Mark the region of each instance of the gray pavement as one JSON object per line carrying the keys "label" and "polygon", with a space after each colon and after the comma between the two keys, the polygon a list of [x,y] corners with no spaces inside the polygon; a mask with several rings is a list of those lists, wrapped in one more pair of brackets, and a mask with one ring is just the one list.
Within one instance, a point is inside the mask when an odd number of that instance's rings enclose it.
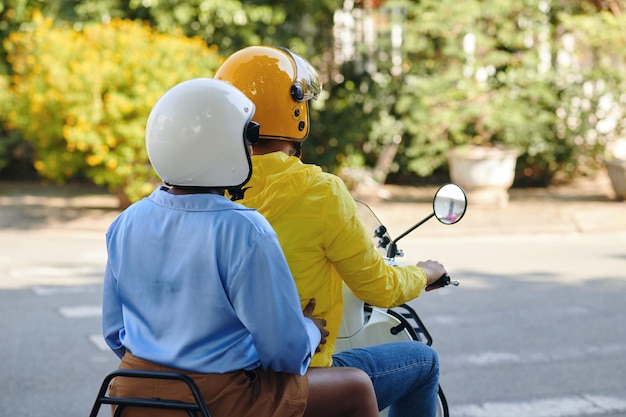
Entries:
{"label": "gray pavement", "polygon": [[[446,288],[414,301],[432,333],[441,359],[443,384],[454,415],[469,417],[579,417],[626,417],[623,377],[626,336],[622,327],[626,230],[626,203],[614,200],[609,180],[604,176],[563,186],[535,189],[513,189],[508,207],[491,208],[472,205],[471,195],[466,217],[452,228],[431,220],[400,244],[408,255],[405,263],[412,262],[411,257],[441,259],[462,286],[458,288]],[[104,346],[100,333],[101,283],[106,256],[104,245],[105,230],[119,212],[116,199],[100,189],[76,185],[58,186],[16,182],[0,182],[0,328],[11,343],[0,344],[0,376],[0,415],[70,417],[87,415],[102,377],[117,366],[117,358]],[[386,187],[390,199],[368,201],[373,209],[394,236],[430,213],[432,199],[437,187]]]}

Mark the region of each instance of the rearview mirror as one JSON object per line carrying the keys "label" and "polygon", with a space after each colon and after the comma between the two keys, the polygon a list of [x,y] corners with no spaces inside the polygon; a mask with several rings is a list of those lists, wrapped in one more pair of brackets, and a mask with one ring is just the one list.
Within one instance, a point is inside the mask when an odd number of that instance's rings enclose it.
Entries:
{"label": "rearview mirror", "polygon": [[463,189],[459,186],[453,183],[449,183],[442,186],[438,189],[433,200],[433,210],[436,218],[443,224],[453,224],[458,222],[465,214],[467,206],[467,198]]}

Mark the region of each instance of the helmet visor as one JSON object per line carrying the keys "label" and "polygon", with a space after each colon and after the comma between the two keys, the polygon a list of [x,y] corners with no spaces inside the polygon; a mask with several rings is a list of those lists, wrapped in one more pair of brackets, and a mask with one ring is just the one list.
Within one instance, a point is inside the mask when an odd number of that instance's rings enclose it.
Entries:
{"label": "helmet visor", "polygon": [[303,90],[303,95],[301,101],[307,101],[312,99],[314,100],[318,98],[322,88],[322,83],[321,78],[313,66],[306,60],[295,54],[291,54],[297,66],[296,80],[295,81],[301,85]]}

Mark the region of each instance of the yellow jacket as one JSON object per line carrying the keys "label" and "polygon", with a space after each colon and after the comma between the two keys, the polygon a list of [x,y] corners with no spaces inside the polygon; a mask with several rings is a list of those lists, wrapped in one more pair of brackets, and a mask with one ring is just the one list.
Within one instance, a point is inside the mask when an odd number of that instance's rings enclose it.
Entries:
{"label": "yellow jacket", "polygon": [[249,207],[257,209],[269,222],[276,232],[295,280],[303,308],[312,297],[316,299],[315,316],[325,318],[330,335],[321,351],[314,356],[311,366],[330,366],[343,311],[342,280],[346,283],[356,296],[372,305],[380,307],[393,307],[419,296],[426,284],[425,272],[416,266],[389,267],[372,241],[371,234],[361,223],[355,203],[341,179],[331,174],[323,172],[318,166],[303,164],[297,157],[290,157],[280,151],[269,154],[252,156],[253,171],[252,178],[246,186],[245,198],[239,202]]}

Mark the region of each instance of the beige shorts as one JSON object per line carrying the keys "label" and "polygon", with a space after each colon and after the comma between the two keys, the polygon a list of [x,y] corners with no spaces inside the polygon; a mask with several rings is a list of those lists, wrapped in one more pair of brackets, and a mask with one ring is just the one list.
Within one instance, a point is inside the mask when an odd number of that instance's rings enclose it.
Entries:
{"label": "beige shorts", "polygon": [[[224,374],[205,374],[183,371],[159,365],[136,357],[128,352],[121,361],[119,369],[125,369],[170,372],[181,372],[191,377],[196,383],[207,405],[212,417],[253,417],[300,417],[304,414],[308,396],[308,379],[304,376],[284,373],[268,372],[258,369],[250,371],[240,371]],[[118,378],[113,380],[109,388],[109,395],[116,397],[134,397],[157,398],[190,402],[194,402],[193,396],[187,386],[180,381],[136,378]],[[129,407],[122,413],[123,417],[187,417],[186,413],[182,411],[162,410]]]}

